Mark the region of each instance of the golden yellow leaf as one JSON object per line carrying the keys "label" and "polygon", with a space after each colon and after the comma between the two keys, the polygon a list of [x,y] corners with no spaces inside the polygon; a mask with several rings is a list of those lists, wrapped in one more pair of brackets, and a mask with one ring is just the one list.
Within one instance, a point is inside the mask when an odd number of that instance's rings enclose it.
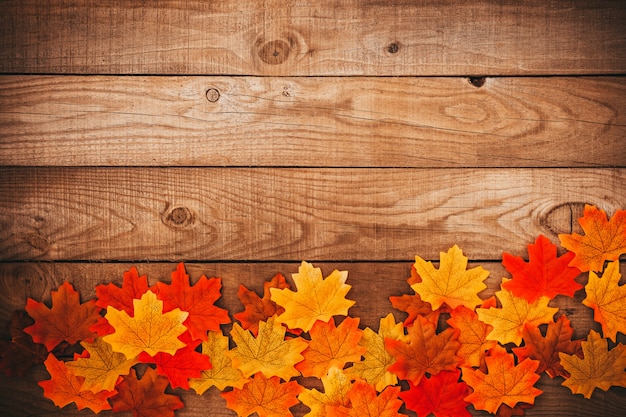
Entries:
{"label": "golden yellow leaf", "polygon": [[303,417],[326,417],[326,406],[349,406],[349,401],[347,394],[352,387],[352,383],[349,377],[343,371],[336,367],[331,367],[326,375],[321,378],[324,389],[324,393],[314,389],[305,389],[297,398],[312,410],[308,413]]}
{"label": "golden yellow leaf", "polygon": [[608,263],[601,278],[591,270],[589,274],[589,279],[585,289],[587,295],[583,302],[586,306],[593,308],[594,312],[594,320],[601,324],[604,336],[616,341],[617,332],[626,333],[626,285],[619,286],[621,275],[619,271],[620,265],[619,261]]}

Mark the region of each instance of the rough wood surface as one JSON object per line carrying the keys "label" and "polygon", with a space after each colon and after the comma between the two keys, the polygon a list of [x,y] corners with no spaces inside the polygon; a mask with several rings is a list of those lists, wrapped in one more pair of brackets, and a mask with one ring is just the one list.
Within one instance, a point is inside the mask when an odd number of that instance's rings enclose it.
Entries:
{"label": "rough wood surface", "polygon": [[514,74],[596,74],[625,73],[626,66],[626,7],[621,0],[590,2],[585,0],[506,2],[493,1],[465,2],[442,0],[389,2],[377,0],[353,0],[336,2],[330,7],[324,2],[289,2],[282,0],[250,1],[215,0],[122,2],[110,0],[53,0],[43,5],[38,0],[3,0],[0,18],[0,73],[197,74],[296,75],[491,75]]}
{"label": "rough wood surface", "polygon": [[503,248],[515,253],[524,253],[526,243],[534,241],[538,234],[569,233],[585,203],[594,204],[611,214],[626,206],[626,169],[398,169],[142,168],[8,168],[0,168],[0,260],[328,260],[407,260],[417,254],[428,259],[438,258],[438,253],[456,243],[474,260],[499,260]]}
{"label": "rough wood surface", "polygon": [[238,166],[433,167],[626,166],[626,79],[621,77],[487,78],[479,88],[464,78],[418,78],[324,77],[320,78],[242,77],[150,77],[0,76],[0,165],[132,166]]}

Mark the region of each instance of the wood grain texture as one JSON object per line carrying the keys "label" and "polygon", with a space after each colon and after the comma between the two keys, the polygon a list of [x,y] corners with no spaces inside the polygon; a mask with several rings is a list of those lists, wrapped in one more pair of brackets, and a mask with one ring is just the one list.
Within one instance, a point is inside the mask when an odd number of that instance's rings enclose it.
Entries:
{"label": "wood grain texture", "polygon": [[441,0],[387,2],[378,0],[354,0],[335,2],[331,7],[323,2],[288,2],[283,0],[245,1],[214,0],[121,2],[110,0],[54,0],[43,5],[37,0],[4,0],[0,17],[0,73],[159,74],[315,75],[488,75],[521,74],[613,74],[626,72],[626,7],[621,0],[590,2],[584,0],[507,2],[492,1],[464,2]]}
{"label": "wood grain texture", "polygon": [[200,77],[4,76],[0,80],[0,165],[132,166],[290,166],[363,167],[521,167],[626,166],[626,77],[487,78],[479,88],[464,78],[417,78],[325,77],[321,78],[241,77]]}
{"label": "wood grain texture", "polygon": [[525,254],[525,243],[534,241],[538,234],[569,233],[584,204],[594,204],[611,214],[626,206],[626,169],[348,169],[118,168],[8,168],[0,168],[0,260],[282,260],[408,260],[417,254],[426,259],[437,259],[439,252],[457,243],[472,260],[499,260],[503,249],[518,254]]}

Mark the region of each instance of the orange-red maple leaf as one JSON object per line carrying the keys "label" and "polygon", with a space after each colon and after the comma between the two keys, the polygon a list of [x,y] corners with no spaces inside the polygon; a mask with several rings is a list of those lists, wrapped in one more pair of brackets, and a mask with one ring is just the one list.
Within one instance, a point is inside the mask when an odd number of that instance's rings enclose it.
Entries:
{"label": "orange-red maple leaf", "polygon": [[342,370],[348,362],[354,362],[359,361],[367,349],[359,344],[364,332],[358,328],[359,322],[358,318],[346,317],[338,327],[333,319],[326,323],[319,321],[315,323],[310,331],[311,339],[307,347],[302,353],[304,360],[296,364],[296,369],[300,371],[304,377],[309,377],[314,376],[320,378],[328,373],[331,367],[336,367]]}
{"label": "orange-red maple leaf", "polygon": [[228,408],[233,410],[241,417],[246,417],[256,412],[259,417],[276,417],[293,416],[289,408],[299,403],[297,396],[303,391],[303,387],[293,381],[281,383],[280,377],[267,378],[261,373],[257,373],[251,381],[245,384],[242,389],[235,388],[229,392],[224,392],[221,394],[226,400]]}
{"label": "orange-red maple leaf", "polygon": [[583,286],[573,280],[582,272],[577,268],[567,265],[574,257],[574,253],[569,252],[557,258],[557,246],[551,243],[549,239],[541,234],[533,244],[528,244],[529,262],[525,262],[522,258],[505,252],[502,263],[512,276],[512,279],[504,284],[503,288],[511,291],[515,296],[525,298],[530,304],[542,296],[552,299],[557,295],[562,294],[571,297]]}
{"label": "orange-red maple leaf", "polygon": [[9,329],[11,341],[0,340],[0,371],[5,373],[8,376],[23,376],[30,368],[34,364],[39,364],[44,362],[48,355],[48,351],[44,345],[33,342],[32,337],[24,332],[24,328],[32,325],[33,321],[23,310],[15,310],[12,315]]}
{"label": "orange-red maple leaf", "polygon": [[44,344],[50,352],[59,344],[64,341],[74,344],[80,341],[92,342],[96,335],[88,328],[97,322],[100,317],[100,309],[93,299],[81,304],[79,294],[70,283],[64,282],[57,291],[51,291],[52,307],[48,308],[44,303],[38,302],[30,298],[27,301],[26,310],[33,319],[35,324],[24,329],[26,333],[30,334],[35,342]]}
{"label": "orange-red maple leaf", "polygon": [[575,266],[582,271],[602,271],[605,261],[617,261],[622,254],[626,254],[626,210],[618,210],[608,222],[606,212],[591,205],[585,205],[583,217],[577,219],[586,235],[580,235],[576,233],[559,235],[562,246],[576,254],[569,266]]}
{"label": "orange-red maple leaf", "polygon": [[133,313],[133,299],[139,299],[149,289],[146,275],[139,276],[137,269],[134,267],[123,273],[123,280],[121,288],[112,283],[105,285],[98,285],[95,287],[97,300],[95,304],[104,309],[110,306],[125,312],[132,317]]}
{"label": "orange-red maple leaf", "polygon": [[458,330],[449,328],[437,335],[435,325],[419,315],[413,325],[408,328],[409,342],[390,338],[385,339],[385,347],[397,361],[388,367],[388,371],[395,373],[401,379],[409,380],[416,386],[426,373],[434,375],[444,370],[455,370],[460,360],[456,353],[460,346],[458,339]]}
{"label": "orange-red maple leaf", "polygon": [[536,371],[539,375],[544,371],[552,378],[559,376],[567,378],[570,375],[565,371],[560,363],[559,353],[565,353],[569,355],[575,354],[582,357],[582,353],[580,340],[571,340],[574,330],[571,328],[569,319],[563,314],[554,322],[549,323],[547,329],[545,338],[537,326],[529,325],[525,325],[523,332],[524,347],[513,348],[513,351],[520,361],[528,358],[539,361],[539,365]]}
{"label": "orange-red maple leaf", "polygon": [[405,403],[407,408],[416,412],[418,416],[427,416],[432,413],[437,417],[470,417],[471,413],[466,409],[470,404],[463,399],[469,394],[469,388],[465,382],[459,381],[460,377],[460,370],[453,371],[443,371],[428,378],[423,378],[417,386],[409,382],[409,390],[400,392],[400,397]]}
{"label": "orange-red maple leaf", "polygon": [[247,289],[244,285],[240,285],[237,295],[245,309],[245,311],[234,314],[234,318],[239,321],[243,329],[250,330],[256,336],[258,333],[258,325],[260,321],[265,321],[274,315],[278,315],[284,312],[284,309],[271,300],[271,295],[270,288],[278,288],[276,289],[290,288],[284,276],[278,273],[268,282],[264,282],[264,293],[262,298],[257,295],[254,291]]}
{"label": "orange-red maple leaf", "polygon": [[112,409],[107,399],[114,395],[116,391],[101,391],[97,393],[80,389],[84,382],[83,377],[73,375],[67,368],[64,362],[56,359],[53,354],[50,354],[44,363],[51,379],[37,382],[43,388],[45,397],[51,399],[58,407],[62,408],[71,403],[74,402],[79,410],[86,408],[91,409],[94,413],[98,413],[103,410]]}
{"label": "orange-red maple leaf", "polygon": [[207,341],[207,332],[219,330],[221,324],[229,323],[230,319],[227,311],[214,305],[221,295],[221,278],[215,278],[207,279],[204,275],[192,287],[189,282],[189,275],[185,273],[184,263],[179,263],[176,271],[171,273],[172,280],[171,284],[157,283],[158,298],[164,302],[164,313],[177,308],[190,314],[184,323],[193,338]]}
{"label": "orange-red maple leaf", "polygon": [[[491,325],[481,322],[475,312],[463,306],[459,306],[451,312],[451,317],[446,321],[451,327],[459,330],[458,339],[460,346],[459,350],[457,354],[461,359],[460,365],[471,367],[476,367],[480,366],[486,352],[497,345],[497,341],[487,339],[487,335],[494,329]],[[483,307],[488,304],[483,303]]]}
{"label": "orange-red maple leaf", "polygon": [[403,322],[405,327],[411,326],[415,320],[417,316],[426,316],[434,314],[432,307],[429,303],[422,300],[419,294],[404,294],[401,296],[390,296],[389,299],[393,307],[396,309],[407,313],[408,317]]}
{"label": "orange-red maple leaf", "polygon": [[158,375],[156,371],[151,368],[147,368],[141,379],[138,379],[135,370],[131,369],[130,375],[123,377],[121,382],[117,385],[118,394],[111,399],[111,404],[114,412],[125,411],[132,411],[134,417],[174,417],[174,411],[183,407],[183,403],[178,396],[164,393],[168,385],[168,378]]}
{"label": "orange-red maple leaf", "polygon": [[379,395],[373,386],[361,380],[355,381],[347,395],[350,402],[350,408],[342,405],[334,406],[327,406],[326,411],[327,417],[403,417],[398,411],[402,405],[402,401],[397,398],[400,392],[400,387],[396,386],[387,386]]}
{"label": "orange-red maple leaf", "polygon": [[501,404],[505,404],[514,408],[518,402],[533,404],[536,397],[543,392],[533,386],[541,377],[535,372],[540,362],[530,359],[526,359],[515,365],[514,356],[508,353],[505,348],[497,345],[485,359],[488,372],[485,373],[478,369],[464,368],[462,379],[474,390],[465,400],[472,403],[476,409],[485,410],[491,413],[496,413]]}

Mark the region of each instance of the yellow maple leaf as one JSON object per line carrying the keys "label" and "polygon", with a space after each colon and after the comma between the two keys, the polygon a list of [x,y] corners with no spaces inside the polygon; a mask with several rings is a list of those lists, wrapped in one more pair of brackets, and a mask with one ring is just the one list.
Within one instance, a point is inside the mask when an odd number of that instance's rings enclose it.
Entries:
{"label": "yellow maple leaf", "polygon": [[589,274],[589,279],[585,289],[587,295],[583,302],[586,306],[593,308],[594,312],[594,320],[601,324],[604,336],[616,341],[617,332],[626,332],[626,285],[619,286],[621,275],[619,272],[620,265],[618,261],[608,263],[601,278],[592,271]]}
{"label": "yellow maple leaf", "polygon": [[266,322],[260,321],[258,333],[256,339],[251,332],[243,329],[239,324],[235,323],[231,332],[231,336],[237,347],[226,353],[231,359],[234,367],[240,370],[245,377],[249,377],[261,371],[266,378],[277,376],[287,381],[292,377],[300,375],[300,372],[295,369],[294,365],[303,360],[301,353],[308,345],[304,339],[299,338],[285,340],[285,328],[275,320],[275,316],[271,316]]}
{"label": "yellow maple leaf", "polygon": [[[494,327],[487,336],[487,340],[494,340],[504,344],[512,342],[516,345],[521,344],[523,329],[526,323],[535,326],[552,322],[554,314],[558,311],[558,308],[552,308],[548,306],[550,300],[547,296],[542,296],[532,303],[523,298],[514,296],[512,292],[505,289],[501,284],[501,290],[495,293],[503,308],[477,308],[476,310],[479,320]],[[511,280],[503,278],[502,283],[503,284]]]}
{"label": "yellow maple leaf", "polygon": [[271,300],[286,310],[279,315],[277,321],[285,324],[292,329],[301,329],[306,332],[310,330],[317,319],[327,323],[333,315],[347,315],[349,309],[356,302],[344,298],[352,286],[345,284],[348,275],[347,271],[334,271],[324,280],[320,268],[315,268],[307,262],[302,262],[298,272],[292,275],[296,288],[295,292],[287,288],[282,289],[270,288]]}
{"label": "yellow maple leaf", "polygon": [[581,394],[586,398],[590,398],[595,388],[599,388],[606,391],[612,386],[626,387],[626,346],[620,343],[608,351],[608,341],[591,329],[586,341],[581,342],[584,357],[582,359],[575,355],[570,355],[560,352],[559,355],[561,364],[570,375],[562,384],[568,387],[575,394]]}
{"label": "yellow maple leaf", "polygon": [[415,283],[410,286],[423,300],[431,304],[433,310],[439,309],[444,303],[453,309],[460,305],[472,309],[483,302],[477,294],[487,288],[483,281],[488,277],[489,272],[481,267],[467,269],[468,258],[464,256],[460,248],[455,244],[447,253],[441,252],[439,269],[435,268],[432,262],[428,262],[416,255],[414,267],[422,281]]}
{"label": "yellow maple leaf", "polygon": [[207,341],[202,342],[202,354],[209,356],[212,365],[211,369],[202,371],[200,378],[192,378],[188,381],[190,386],[200,396],[213,385],[222,392],[228,387],[234,387],[240,389],[250,380],[244,377],[240,371],[232,366],[232,361],[226,353],[229,347],[229,338],[223,335],[221,331],[209,331],[207,335]]}
{"label": "yellow maple leaf", "polygon": [[349,406],[349,401],[347,394],[352,387],[351,378],[343,371],[336,367],[331,367],[326,375],[321,378],[324,390],[323,392],[313,389],[306,389],[297,397],[300,401],[311,409],[309,413],[305,414],[303,417],[327,417],[326,406]]}
{"label": "yellow maple leaf", "polygon": [[386,317],[380,319],[379,329],[378,334],[369,328],[365,328],[362,339],[359,344],[367,349],[363,356],[363,360],[359,362],[355,362],[352,367],[348,368],[345,372],[353,379],[360,378],[372,385],[380,392],[386,387],[392,385],[396,385],[398,381],[397,376],[393,373],[387,371],[387,367],[395,363],[395,359],[385,348],[385,339],[387,338],[404,341],[408,343],[409,339],[404,333],[404,328],[403,323],[396,323],[393,314],[389,313]]}
{"label": "yellow maple leaf", "polygon": [[114,352],[111,345],[100,338],[96,338],[93,343],[81,342],[81,344],[89,354],[89,357],[83,358],[81,357],[74,361],[67,362],[66,366],[73,375],[85,377],[81,390],[89,390],[95,393],[102,391],[113,391],[120,375],[128,375],[132,366],[138,362],[135,358],[127,359],[124,353]]}
{"label": "yellow maple leaf", "polygon": [[157,299],[156,295],[152,291],[148,291],[142,295],[141,300],[133,299],[134,316],[130,317],[125,311],[121,311],[109,306],[105,317],[111,326],[115,329],[114,333],[104,336],[103,339],[112,346],[114,351],[123,353],[129,359],[135,358],[140,352],[145,352],[154,357],[159,351],[174,355],[177,350],[186,345],[177,338],[188,329],[183,324],[189,314],[177,308],[163,314],[163,301]]}

